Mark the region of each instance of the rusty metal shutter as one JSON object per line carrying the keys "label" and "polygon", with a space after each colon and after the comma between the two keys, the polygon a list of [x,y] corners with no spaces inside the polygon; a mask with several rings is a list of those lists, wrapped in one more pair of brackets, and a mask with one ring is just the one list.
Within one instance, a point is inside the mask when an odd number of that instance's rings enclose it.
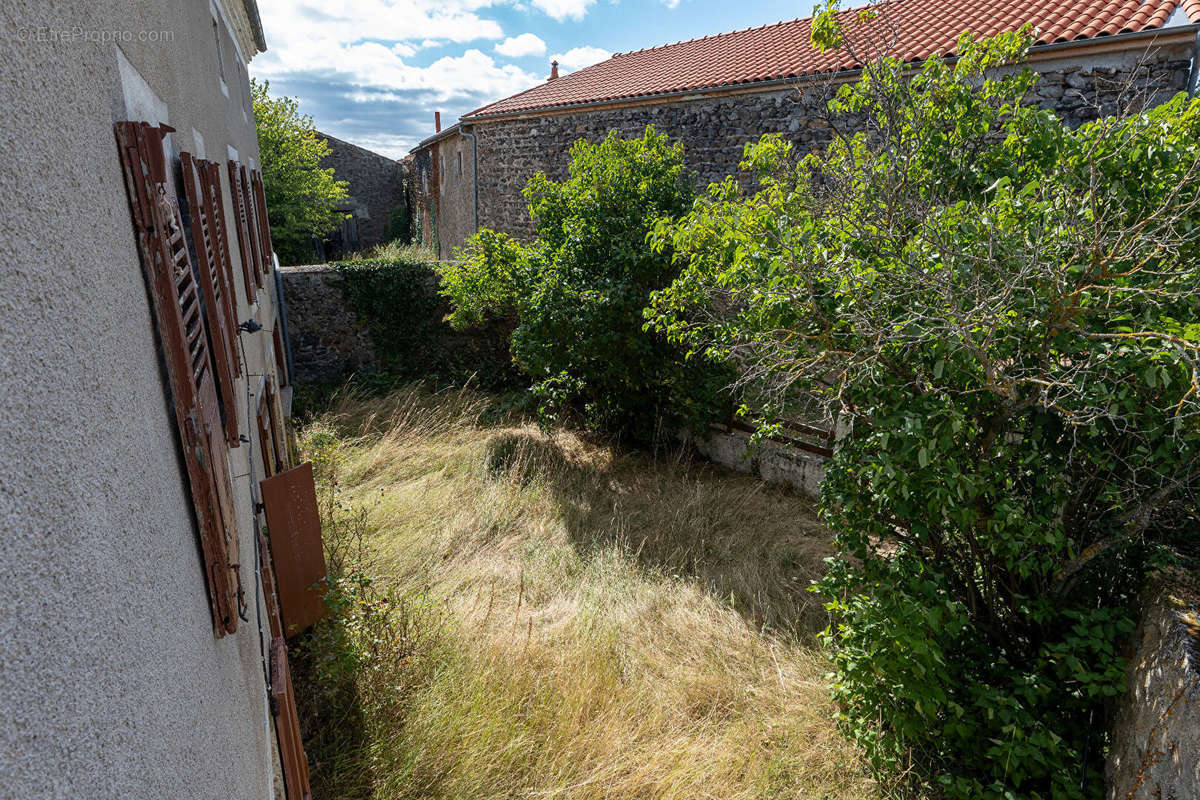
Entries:
{"label": "rusty metal shutter", "polygon": [[190,154],[185,152],[180,155],[183,179],[191,223],[191,231],[211,348],[210,354],[216,373],[219,393],[224,414],[224,429],[230,446],[237,446],[239,442],[237,412],[234,402],[234,377],[238,372],[239,362],[236,353],[236,337],[229,319],[229,300],[227,288],[219,263],[221,257],[217,240],[216,224],[208,195],[203,184],[200,166]]}
{"label": "rusty metal shutter", "polygon": [[250,170],[250,177],[257,218],[259,222],[259,239],[263,262],[263,274],[269,273],[273,265],[273,250],[270,233],[269,220],[264,188],[261,173],[255,170]]}
{"label": "rusty metal shutter", "polygon": [[285,636],[290,637],[307,629],[325,615],[326,607],[323,597],[326,569],[312,463],[306,463],[259,482],[265,511],[270,548]]}
{"label": "rusty metal shutter", "polygon": [[260,273],[258,269],[259,260],[253,243],[249,216],[251,212],[246,202],[246,194],[241,166],[237,161],[229,160],[227,165],[236,224],[238,241],[247,300],[252,303],[256,300],[255,291],[262,286]]}
{"label": "rusty metal shutter", "polygon": [[261,561],[261,578],[271,637],[269,673],[270,677],[271,705],[274,717],[287,798],[291,800],[310,800],[309,771],[307,759],[303,747],[298,715],[293,690],[283,625],[269,547],[265,536],[260,533],[257,538]]}
{"label": "rusty metal shutter", "polygon": [[236,631],[242,597],[238,569],[238,542],[225,442],[201,304],[201,292],[191,265],[162,143],[172,128],[132,122],[117,122],[116,132],[144,275],[150,290],[155,321],[168,375],[170,390],[198,527],[216,636]]}

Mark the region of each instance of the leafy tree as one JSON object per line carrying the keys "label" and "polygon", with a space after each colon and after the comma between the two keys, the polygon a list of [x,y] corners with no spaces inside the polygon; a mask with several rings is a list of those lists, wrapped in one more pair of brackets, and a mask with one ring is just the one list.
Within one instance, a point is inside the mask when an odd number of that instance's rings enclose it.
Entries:
{"label": "leafy tree", "polygon": [[313,235],[322,237],[334,231],[344,215],[337,208],[347,197],[347,182],[335,180],[333,169],[320,168],[320,161],[330,153],[327,141],[318,134],[310,117],[299,114],[297,102],[294,98],[269,96],[269,83],[252,80],[251,85],[266,200],[274,248],[284,264],[301,263],[312,256],[310,241]]}
{"label": "leafy tree", "polygon": [[789,145],[773,135],[747,148],[742,166],[759,182],[751,197],[732,178],[714,186],[685,219],[659,223],[653,240],[685,264],[679,279],[656,295],[649,315],[656,328],[709,358],[738,365],[746,401],[766,417],[816,407],[851,430],[829,465],[822,501],[839,550],[820,586],[835,620],[826,634],[836,669],[834,691],[844,728],[885,772],[910,764],[952,798],[1100,798],[1107,703],[1122,691],[1121,639],[1131,631],[1135,598],[1163,546],[1197,530],[1200,453],[1200,102],[1181,94],[1167,104],[1070,129],[1053,115],[1021,102],[1036,79],[1029,70],[997,69],[1022,58],[1031,39],[1022,32],[979,44],[964,35],[956,63],[935,59],[918,68],[888,59],[867,64],[860,82],[840,88],[828,107],[835,132],[827,149],[796,159]]}
{"label": "leafy tree", "polygon": [[451,321],[462,327],[494,316],[514,319],[511,347],[514,360],[534,380],[533,393],[545,418],[573,415],[592,429],[646,443],[662,433],[674,436],[680,426],[707,424],[722,411],[721,389],[727,380],[726,373],[699,362],[691,363],[661,334],[644,328],[643,311],[653,291],[667,286],[679,274],[669,250],[652,251],[645,238],[657,219],[685,214],[695,196],[685,169],[683,150],[649,126],[641,137],[623,140],[613,130],[601,144],[578,141],[571,147],[568,179],[558,183],[536,173],[524,191],[538,235],[530,246],[486,229],[477,233],[462,253],[463,263],[444,268],[444,290],[455,306]]}

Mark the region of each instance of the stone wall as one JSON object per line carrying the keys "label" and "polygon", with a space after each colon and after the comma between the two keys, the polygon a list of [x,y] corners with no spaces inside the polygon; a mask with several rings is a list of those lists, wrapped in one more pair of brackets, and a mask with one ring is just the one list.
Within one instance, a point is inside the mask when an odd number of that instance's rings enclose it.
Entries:
{"label": "stone wall", "polygon": [[335,243],[333,250],[364,249],[388,241],[387,234],[393,211],[406,203],[405,188],[406,169],[403,163],[323,133],[331,151],[321,162],[321,167],[334,169],[335,178],[349,182],[349,196],[342,208],[355,216],[358,238],[357,242],[342,242],[336,233],[334,237]]}
{"label": "stone wall", "polygon": [[450,309],[440,292],[440,277],[431,265],[381,262],[380,272],[368,271],[365,285],[345,276],[337,267],[323,265],[283,268],[281,273],[296,384],[325,385],[342,381],[354,374],[382,373],[395,380],[420,380],[458,384],[471,380],[478,388],[501,391],[524,385],[507,352],[509,330],[501,322],[457,332],[445,321]]}
{"label": "stone wall", "polygon": [[825,458],[769,440],[752,447],[749,435],[740,431],[714,428],[702,437],[686,437],[698,453],[710,461],[742,473],[756,475],[765,482],[795,488],[809,498],[818,499],[821,485],[825,475]]}
{"label": "stone wall", "polygon": [[1136,650],[1127,668],[1127,694],[1118,713],[1107,769],[1110,800],[1181,800],[1200,797],[1200,623],[1196,593],[1177,588],[1161,591],[1149,602],[1135,638]]}
{"label": "stone wall", "polygon": [[340,381],[355,372],[373,370],[377,360],[370,333],[354,311],[347,307],[340,286],[342,279],[334,267],[321,266],[281,267],[281,277],[287,313],[288,329],[296,384],[320,384]]}
{"label": "stone wall", "polygon": [[[781,132],[803,152],[823,145],[831,134],[824,107],[829,91],[828,87],[807,89],[785,88],[771,92],[682,99],[655,104],[562,113],[523,119],[482,120],[474,125],[479,147],[479,224],[528,239],[534,232],[521,191],[534,172],[542,171],[555,180],[565,178],[569,148],[578,138],[598,142],[612,129],[627,137],[639,135],[649,123],[683,145],[698,188],[736,173],[744,145],[767,133]],[[1043,75],[1029,101],[1055,110],[1071,125],[1118,111],[1126,87],[1147,95],[1149,104],[1160,103],[1185,87],[1191,63],[1190,44],[1146,54],[1142,51],[1082,58],[1065,57],[1032,65]],[[446,215],[454,198],[443,198],[439,214]],[[443,247],[460,243],[443,236]]]}
{"label": "stone wall", "polygon": [[439,209],[437,221],[436,253],[442,260],[452,258],[454,249],[459,246],[474,232],[474,184],[472,178],[473,163],[472,141],[456,134],[440,140],[434,145],[437,162]]}

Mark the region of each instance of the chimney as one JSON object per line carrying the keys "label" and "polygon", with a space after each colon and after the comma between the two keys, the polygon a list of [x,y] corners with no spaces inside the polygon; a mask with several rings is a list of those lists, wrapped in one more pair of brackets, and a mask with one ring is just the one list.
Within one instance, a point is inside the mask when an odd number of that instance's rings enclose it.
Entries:
{"label": "chimney", "polygon": [[442,128],[441,127],[440,111],[435,111],[435,132],[440,132]]}
{"label": "chimney", "polygon": [[555,59],[552,63],[551,73],[548,79],[551,81],[556,79],[559,77],[558,72],[558,63]]}

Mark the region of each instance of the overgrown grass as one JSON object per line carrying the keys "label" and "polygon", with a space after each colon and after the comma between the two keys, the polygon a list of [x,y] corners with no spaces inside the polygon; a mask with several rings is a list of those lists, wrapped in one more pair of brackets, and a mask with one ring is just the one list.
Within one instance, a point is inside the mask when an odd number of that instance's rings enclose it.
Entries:
{"label": "overgrown grass", "polygon": [[407,388],[379,400],[344,399],[300,433],[302,447],[319,467],[336,612],[299,647],[298,688],[317,798],[721,798],[865,798],[878,796],[855,753],[836,731],[825,678],[827,667],[811,633],[825,622],[823,609],[806,589],[830,550],[828,537],[803,498],[672,455],[630,454],[512,420],[486,423],[489,398],[465,392],[434,394]]}
{"label": "overgrown grass", "polygon": [[436,253],[431,249],[422,245],[413,243],[405,244],[398,240],[394,240],[348,254],[340,261],[370,260],[392,260],[403,259],[433,263],[438,261]]}

